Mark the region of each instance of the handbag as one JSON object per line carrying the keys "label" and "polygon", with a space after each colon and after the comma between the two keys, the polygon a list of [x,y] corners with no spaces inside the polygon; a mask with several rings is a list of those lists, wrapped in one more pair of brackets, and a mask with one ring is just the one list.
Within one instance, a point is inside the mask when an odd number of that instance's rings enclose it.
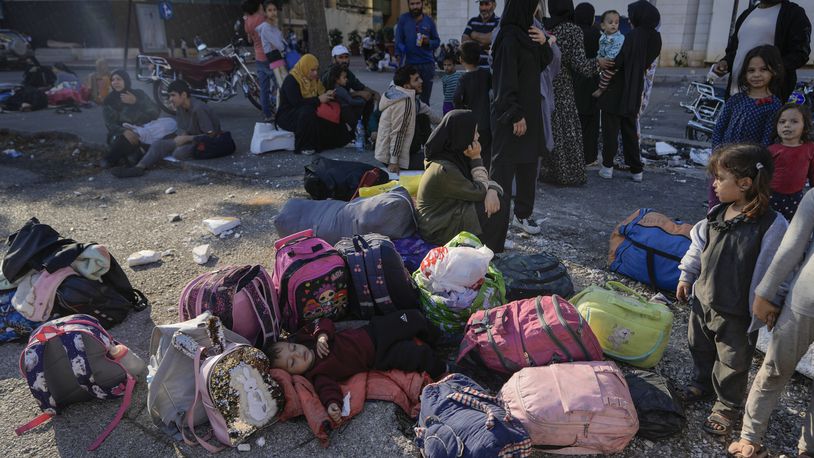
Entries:
{"label": "handbag", "polygon": [[229,131],[220,132],[195,136],[194,140],[193,159],[212,159],[227,156],[232,154],[236,151],[236,146]]}
{"label": "handbag", "polygon": [[333,101],[326,103],[320,103],[316,111],[316,115],[320,118],[328,121],[335,124],[340,124],[341,108],[338,102]]}

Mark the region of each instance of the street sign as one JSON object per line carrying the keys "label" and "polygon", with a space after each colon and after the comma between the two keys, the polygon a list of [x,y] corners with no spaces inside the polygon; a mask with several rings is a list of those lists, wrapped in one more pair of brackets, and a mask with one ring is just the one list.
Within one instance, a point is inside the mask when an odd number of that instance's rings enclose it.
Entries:
{"label": "street sign", "polygon": [[164,20],[169,20],[173,18],[174,13],[172,3],[168,0],[164,0],[158,3],[160,17]]}

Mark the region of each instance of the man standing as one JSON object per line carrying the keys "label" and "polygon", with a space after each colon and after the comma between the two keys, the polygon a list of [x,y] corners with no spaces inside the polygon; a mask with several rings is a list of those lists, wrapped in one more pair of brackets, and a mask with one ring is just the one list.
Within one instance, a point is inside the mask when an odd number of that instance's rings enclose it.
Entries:
{"label": "man standing", "polygon": [[[350,60],[350,54],[348,49],[342,45],[337,45],[332,50],[332,63],[336,65],[341,65],[346,68],[347,79],[347,83],[344,87],[352,97],[358,97],[365,100],[365,104],[362,111],[362,119],[366,132],[366,139],[370,137],[370,132],[367,132],[368,121],[376,106],[380,98],[380,94],[376,91],[362,83],[349,68]],[[330,87],[329,75],[331,71],[329,66],[321,76],[321,81],[325,87]]]}
{"label": "man standing", "polygon": [[493,37],[493,31],[499,25],[500,18],[494,14],[496,4],[496,0],[481,0],[479,3],[479,16],[475,16],[469,20],[462,36],[461,43],[472,41],[478,43],[481,47],[481,53],[479,66],[484,67],[489,67],[489,53]]}
{"label": "man standing", "polygon": [[177,135],[171,139],[162,139],[151,144],[147,152],[135,167],[120,167],[112,169],[111,173],[115,176],[121,178],[137,177],[144,175],[146,169],[154,165],[164,158],[170,155],[176,159],[181,160],[192,159],[195,146],[195,137],[199,135],[220,133],[221,129],[220,122],[209,105],[190,96],[191,89],[187,83],[182,80],[175,80],[169,84],[167,90],[170,102],[176,110]]}
{"label": "man standing", "polygon": [[423,91],[420,95],[421,100],[429,106],[435,72],[434,51],[441,45],[435,22],[423,12],[424,0],[408,0],[409,12],[402,14],[399,18],[395,35],[396,47],[396,58],[400,66],[409,65],[415,68],[419,73],[423,82]]}

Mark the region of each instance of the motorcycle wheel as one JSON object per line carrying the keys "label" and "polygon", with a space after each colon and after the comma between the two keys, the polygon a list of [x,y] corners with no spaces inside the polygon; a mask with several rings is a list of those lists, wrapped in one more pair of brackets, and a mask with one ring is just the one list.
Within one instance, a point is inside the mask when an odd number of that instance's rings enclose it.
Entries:
{"label": "motorcycle wheel", "polygon": [[169,100],[167,89],[169,85],[169,82],[165,80],[157,80],[153,86],[153,93],[155,101],[163,111],[171,115],[176,115],[176,111],[173,107]]}
{"label": "motorcycle wheel", "polygon": [[258,77],[253,72],[251,74],[244,76],[242,83],[244,92],[244,94],[254,107],[262,111],[262,106],[260,102],[260,89]]}
{"label": "motorcycle wheel", "polygon": [[711,135],[707,132],[695,129],[695,128],[688,126],[686,129],[686,139],[702,142],[711,142]]}

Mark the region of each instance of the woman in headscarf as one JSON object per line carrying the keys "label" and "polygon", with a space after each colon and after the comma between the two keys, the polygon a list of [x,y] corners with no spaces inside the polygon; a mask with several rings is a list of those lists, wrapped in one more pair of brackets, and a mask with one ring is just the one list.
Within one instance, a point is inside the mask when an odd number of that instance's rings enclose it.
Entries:
{"label": "woman in headscarf", "polygon": [[[538,0],[507,0],[500,23],[500,29],[492,46],[493,66],[493,88],[494,98],[491,114],[493,135],[491,171],[491,178],[507,191],[503,194],[498,213],[490,218],[484,230],[482,241],[496,253],[503,252],[510,219],[514,225],[531,234],[539,233],[540,229],[532,218],[535,195],[535,181],[539,156],[544,147],[540,86],[540,74],[552,59],[552,51],[543,32],[532,25],[534,12],[538,4]],[[512,181],[516,181],[514,216],[510,216]]]}
{"label": "woman in headscarf", "polygon": [[477,117],[471,110],[453,110],[448,112],[431,135],[425,146],[425,170],[420,182],[417,195],[418,230],[423,239],[442,246],[463,230],[478,235],[482,234],[482,223],[501,208],[500,200],[503,190],[497,183],[490,181],[480,153],[477,128]]}
{"label": "woman in headscarf", "polygon": [[[574,90],[576,106],[580,121],[583,139],[583,148],[586,164],[592,164],[597,160],[598,154],[599,120],[600,115],[596,99],[590,95],[597,89],[599,81],[598,74],[587,78],[577,73],[574,77]],[[582,29],[584,46],[586,58],[593,59],[597,57],[601,32],[595,25],[595,8],[589,3],[585,2],[579,4],[575,7],[574,22]]]}
{"label": "woman in headscarf", "polygon": [[546,28],[556,39],[561,52],[561,70],[554,81],[555,108],[552,118],[552,125],[554,137],[554,149],[544,156],[540,180],[562,185],[581,185],[586,182],[584,148],[580,121],[575,102],[573,75],[581,75],[585,77],[591,77],[598,74],[598,64],[596,59],[587,59],[585,52],[582,29],[574,23],[574,8],[572,0],[548,0],[548,7],[550,18],[546,23]]}
{"label": "woman in headscarf", "polygon": [[318,77],[319,73],[319,62],[313,54],[306,54],[300,58],[289,74],[284,80],[280,92],[279,107],[276,118],[276,123],[281,128],[295,133],[295,153],[309,155],[314,154],[322,150],[340,147],[345,145],[352,140],[352,133],[344,123],[336,124],[318,117],[316,113],[319,105],[333,101],[334,97],[333,91],[326,91]]}
{"label": "woman in headscarf", "polygon": [[642,182],[643,165],[641,160],[637,125],[645,83],[645,74],[660,53],[662,43],[660,34],[656,29],[660,21],[660,14],[657,8],[645,0],[640,0],[628,5],[628,17],[634,29],[626,37],[623,47],[614,62],[616,73],[612,78],[606,91],[599,99],[599,106],[602,110],[603,163],[599,174],[604,178],[612,178],[614,158],[618,150],[618,137],[621,132],[625,162],[629,167],[634,181]]}
{"label": "woman in headscarf", "polygon": [[130,76],[126,71],[119,69],[113,71],[110,76],[111,91],[105,98],[103,104],[103,118],[108,131],[107,141],[110,146],[110,150],[100,164],[104,167],[112,167],[135,151],[140,143],[139,136],[132,130],[125,128],[124,124],[141,126],[158,118],[160,114],[160,108],[148,95],[141,90],[132,88]]}

